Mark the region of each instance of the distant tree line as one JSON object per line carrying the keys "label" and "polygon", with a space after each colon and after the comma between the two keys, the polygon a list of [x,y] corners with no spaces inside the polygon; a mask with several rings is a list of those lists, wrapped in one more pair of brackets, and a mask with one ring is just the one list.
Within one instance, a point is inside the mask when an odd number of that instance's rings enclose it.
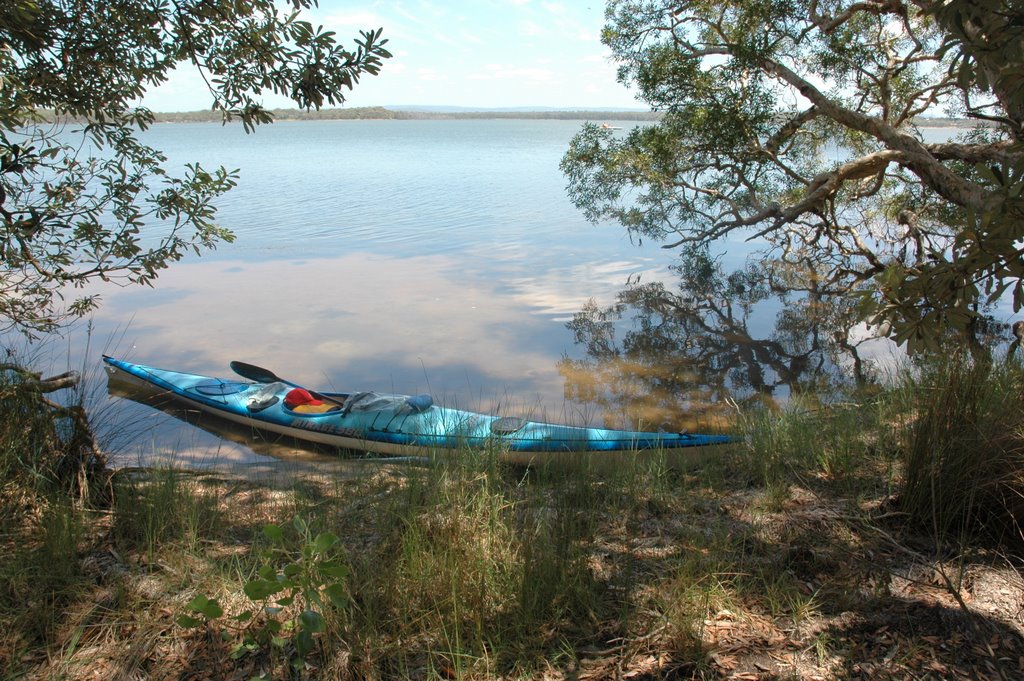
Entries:
{"label": "distant tree line", "polygon": [[[599,110],[505,111],[486,110],[472,111],[428,111],[394,110],[379,106],[368,107],[328,108],[317,110],[287,109],[281,108],[268,110],[276,121],[338,120],[473,120],[496,119],[553,120],[584,120],[654,122],[660,121],[665,114],[660,111],[609,111]],[[153,114],[155,123],[179,123],[222,122],[220,111],[210,110],[182,112],[157,112]],[[928,117],[915,119],[915,126],[922,128],[970,128],[985,127],[985,122],[965,119]],[[52,121],[57,117],[47,111],[47,120]],[[69,122],[77,121],[64,118]]]}
{"label": "distant tree line", "polygon": [[[648,111],[601,111],[579,110],[537,111],[425,111],[392,110],[384,107],[325,108],[319,110],[277,109],[270,110],[276,121],[295,120],[352,120],[365,119],[388,120],[445,120],[478,119],[597,120],[636,121],[656,121],[661,117],[661,113]],[[215,111],[177,112],[155,113],[155,122],[221,122],[221,116]]]}

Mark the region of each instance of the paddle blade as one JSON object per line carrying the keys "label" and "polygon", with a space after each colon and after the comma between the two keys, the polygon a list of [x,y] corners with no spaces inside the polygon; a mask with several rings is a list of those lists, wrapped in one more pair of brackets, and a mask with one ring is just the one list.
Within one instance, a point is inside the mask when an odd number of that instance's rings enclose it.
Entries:
{"label": "paddle blade", "polygon": [[270,370],[254,365],[238,361],[230,361],[230,368],[236,373],[241,376],[260,383],[270,383],[282,380]]}
{"label": "paddle blade", "polygon": [[[241,376],[259,383],[266,383],[281,382],[294,387],[300,387],[295,383],[281,378],[271,371],[262,367],[238,361],[232,361],[228,364],[234,372]],[[313,391],[309,391],[314,398],[340,405],[344,405],[344,399],[339,399],[318,393]]]}

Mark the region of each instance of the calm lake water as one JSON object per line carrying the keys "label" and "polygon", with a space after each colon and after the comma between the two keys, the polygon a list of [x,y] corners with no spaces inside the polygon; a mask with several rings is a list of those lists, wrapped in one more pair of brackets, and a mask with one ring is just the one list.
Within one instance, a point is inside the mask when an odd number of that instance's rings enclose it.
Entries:
{"label": "calm lake water", "polygon": [[89,367],[100,390],[91,405],[119,465],[168,457],[183,464],[262,464],[262,454],[282,454],[279,448],[253,447],[244,433],[223,439],[161,412],[107,394],[98,359],[103,352],[142,363],[213,375],[231,375],[227,363],[236,359],[264,366],[295,382],[340,390],[379,389],[403,393],[429,392],[445,404],[584,423],[622,421],[610,408],[567,399],[559,361],[583,355],[565,324],[591,298],[608,305],[629,280],[665,278],[674,254],[651,244],[633,245],[620,226],[588,224],[566,198],[559,162],[583,121],[475,120],[280,122],[246,136],[240,128],[206,124],[159,124],[146,134],[146,142],[167,152],[170,168],[193,162],[242,170],[239,186],[219,202],[219,222],[236,232],[237,242],[171,266],[152,288],[103,289],[103,304],[92,321],[91,343],[85,352],[80,328],[69,341],[72,364]]}
{"label": "calm lake water", "polygon": [[[652,244],[633,244],[618,224],[590,225],[569,202],[558,164],[583,121],[522,120],[280,122],[246,136],[241,128],[207,124],[159,124],[146,133],[145,141],[167,153],[171,170],[192,162],[241,170],[239,186],[219,201],[219,222],[236,232],[237,242],[175,264],[161,275],[154,288],[106,288],[96,316],[48,347],[53,369],[86,368],[89,407],[114,464],[124,466],[168,461],[177,465],[227,467],[250,475],[287,465],[349,471],[353,463],[306,451],[291,442],[259,442],[252,432],[179,410],[167,412],[122,397],[101,371],[100,354],[107,353],[141,363],[227,377],[231,359],[261,365],[294,382],[341,391],[376,389],[401,393],[428,393],[445,405],[574,423],[649,428],[703,428],[729,417],[736,393],[784,396],[793,382],[828,363],[804,342],[807,312],[791,299],[752,303],[714,291],[688,316],[678,311],[695,303],[669,268],[679,255]],[[727,271],[741,266],[752,246],[734,241],[723,246],[720,260]],[[664,282],[674,298],[636,296],[638,283]],[[623,292],[631,295],[621,320],[601,315]],[[596,304],[585,324],[566,326],[592,299]],[[892,356],[891,346],[864,350],[862,357]],[[929,137],[943,140],[952,132],[931,130]]]}
{"label": "calm lake water", "polygon": [[[238,187],[219,201],[219,222],[236,232],[237,242],[172,265],[151,288],[103,288],[103,304],[93,318],[47,348],[53,371],[85,367],[88,405],[105,448],[119,466],[168,462],[183,466],[228,468],[251,475],[284,466],[349,471],[363,464],[310,452],[293,442],[260,442],[252,432],[182,410],[159,410],[123,396],[119,385],[108,385],[99,360],[103,352],[145,364],[228,377],[230,360],[259,364],[294,382],[336,391],[381,390],[408,394],[427,393],[449,406],[579,424],[668,429],[721,427],[735,412],[734,397],[784,397],[795,383],[838,359],[807,343],[832,334],[808,328],[807,309],[794,299],[750,301],[698,276],[695,289],[678,290],[680,278],[669,270],[679,254],[649,243],[633,244],[618,224],[590,225],[569,202],[558,164],[583,121],[523,120],[280,122],[246,136],[240,127],[211,124],[163,124],[145,133],[144,140],[167,154],[172,172],[190,162],[242,171]],[[719,260],[727,272],[742,266],[753,246],[738,240],[723,245]],[[861,358],[892,361],[892,347],[863,347]],[[644,295],[644,285],[663,281],[670,294]],[[605,313],[622,295],[626,301],[621,319]],[[590,316],[570,329],[567,324],[587,308]],[[931,139],[946,139],[952,131],[930,130]]]}

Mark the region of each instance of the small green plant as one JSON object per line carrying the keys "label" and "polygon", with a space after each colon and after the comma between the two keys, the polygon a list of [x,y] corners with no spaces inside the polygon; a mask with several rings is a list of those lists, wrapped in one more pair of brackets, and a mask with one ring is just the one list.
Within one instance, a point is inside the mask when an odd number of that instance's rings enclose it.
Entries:
{"label": "small green plant", "polygon": [[[260,552],[260,563],[255,576],[244,584],[243,592],[253,605],[230,618],[230,622],[242,627],[243,639],[231,654],[236,658],[260,650],[283,655],[297,668],[315,648],[315,636],[327,628],[326,612],[344,612],[349,602],[347,583],[348,569],[343,562],[337,536],[329,531],[315,535],[303,518],[295,517],[288,528],[273,524],[264,525],[263,534],[269,545]],[[186,605],[187,613],[178,617],[178,624],[189,629],[223,617],[224,610],[217,601],[200,594]]]}
{"label": "small green plant", "polygon": [[195,614],[202,615],[204,619],[198,619],[189,615],[180,615],[177,619],[178,624],[187,628],[196,627],[207,621],[215,620],[224,614],[223,608],[216,599],[211,599],[204,595],[200,594],[191,600],[186,606],[189,611]]}

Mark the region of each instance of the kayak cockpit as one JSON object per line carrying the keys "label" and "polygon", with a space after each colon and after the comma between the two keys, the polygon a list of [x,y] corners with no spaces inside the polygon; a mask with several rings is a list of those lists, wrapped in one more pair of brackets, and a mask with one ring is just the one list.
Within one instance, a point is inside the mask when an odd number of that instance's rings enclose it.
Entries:
{"label": "kayak cockpit", "polygon": [[433,399],[427,394],[413,396],[373,392],[360,392],[349,394],[328,394],[312,393],[305,389],[281,382],[262,384],[241,384],[241,389],[237,390],[212,382],[203,385],[202,394],[221,395],[233,394],[251,388],[250,393],[245,396],[245,406],[250,413],[256,413],[280,402],[285,413],[301,416],[313,417],[330,414],[345,416],[362,414],[387,413],[393,416],[399,416],[422,413],[433,405]]}
{"label": "kayak cockpit", "polygon": [[208,380],[195,385],[190,388],[201,395],[210,396],[222,396],[238,394],[248,389],[252,384],[243,382],[212,380]]}
{"label": "kayak cockpit", "polygon": [[353,393],[345,400],[342,410],[344,414],[354,413],[387,412],[392,412],[397,415],[421,413],[433,406],[433,400],[431,396],[426,394],[413,396],[374,392]]}

